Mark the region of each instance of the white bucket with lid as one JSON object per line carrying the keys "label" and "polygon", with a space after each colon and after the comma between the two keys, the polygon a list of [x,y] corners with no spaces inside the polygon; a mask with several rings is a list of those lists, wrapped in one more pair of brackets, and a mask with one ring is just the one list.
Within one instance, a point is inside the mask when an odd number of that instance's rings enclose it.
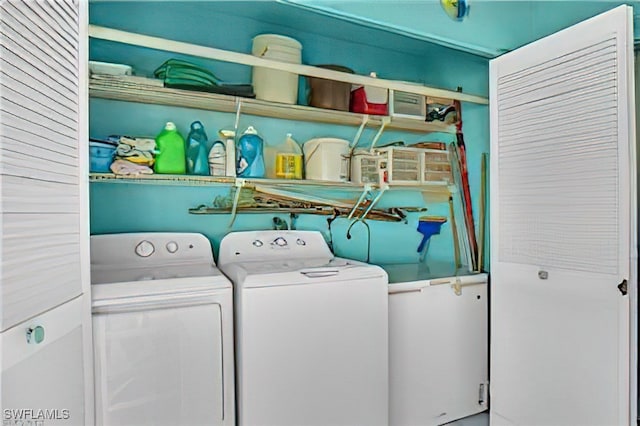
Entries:
{"label": "white bucket with lid", "polygon": [[303,146],[305,169],[305,178],[313,180],[334,181],[339,182],[348,180],[349,160],[348,162],[349,148],[349,141],[343,139],[333,138],[317,138],[307,141]]}
{"label": "white bucket with lid", "polygon": [[[257,99],[290,104],[296,104],[298,91],[298,74],[277,70],[260,67],[253,67],[252,74],[252,82]],[[253,40],[252,55],[271,60],[292,63],[301,64],[301,55],[302,45],[296,40],[289,37],[273,34],[264,34],[256,36]]]}

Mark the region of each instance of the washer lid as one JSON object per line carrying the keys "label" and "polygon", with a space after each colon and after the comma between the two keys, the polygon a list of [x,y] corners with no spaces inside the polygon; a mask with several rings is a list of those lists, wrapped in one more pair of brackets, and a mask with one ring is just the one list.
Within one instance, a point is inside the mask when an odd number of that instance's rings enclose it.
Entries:
{"label": "washer lid", "polygon": [[342,258],[314,258],[312,259],[298,259],[262,262],[242,262],[223,265],[221,269],[235,284],[237,288],[249,288],[272,287],[348,281],[380,278],[387,282],[387,274],[383,269],[377,266]]}

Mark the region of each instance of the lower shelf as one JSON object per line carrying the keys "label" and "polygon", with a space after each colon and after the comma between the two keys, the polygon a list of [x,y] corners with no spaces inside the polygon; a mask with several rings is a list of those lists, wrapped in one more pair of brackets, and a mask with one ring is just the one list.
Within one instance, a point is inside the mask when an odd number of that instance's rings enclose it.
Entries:
{"label": "lower shelf", "polygon": [[[191,185],[210,185],[214,184],[223,185],[248,186],[260,185],[275,186],[305,186],[327,188],[333,188],[343,190],[354,190],[361,191],[365,189],[366,185],[350,182],[339,182],[308,180],[297,180],[254,178],[245,179],[233,177],[201,176],[193,175],[179,175],[157,174],[129,176],[109,173],[90,173],[89,178],[90,182],[119,183],[166,184]],[[456,191],[455,187],[442,182],[419,184],[398,184],[390,185],[388,189],[393,190],[402,190],[436,192],[444,194],[448,194]],[[371,189],[377,189],[378,185],[371,185]]]}

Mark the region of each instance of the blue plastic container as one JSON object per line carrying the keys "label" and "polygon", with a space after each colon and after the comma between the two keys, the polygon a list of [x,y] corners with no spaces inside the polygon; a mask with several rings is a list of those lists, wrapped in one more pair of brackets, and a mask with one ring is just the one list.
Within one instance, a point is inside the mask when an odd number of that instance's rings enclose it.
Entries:
{"label": "blue plastic container", "polygon": [[116,147],[109,144],[97,142],[89,142],[90,166],[90,172],[99,173],[106,173],[110,172],[110,166],[113,161],[116,149]]}
{"label": "blue plastic container", "polygon": [[237,167],[236,173],[238,177],[253,178],[261,178],[265,176],[265,171],[263,151],[263,140],[252,126],[249,127],[240,138],[237,143],[236,149]]}
{"label": "blue plastic container", "polygon": [[190,126],[190,132],[187,139],[187,173],[193,175],[209,175],[209,167],[206,147],[207,143],[207,136],[204,127],[200,121],[194,121]]}

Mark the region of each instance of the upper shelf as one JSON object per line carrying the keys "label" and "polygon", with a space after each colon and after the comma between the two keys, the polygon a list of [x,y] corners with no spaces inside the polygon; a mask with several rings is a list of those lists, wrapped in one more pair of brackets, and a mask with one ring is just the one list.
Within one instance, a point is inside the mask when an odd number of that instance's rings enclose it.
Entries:
{"label": "upper shelf", "polygon": [[127,77],[105,76],[96,75],[91,77],[89,81],[89,95],[92,97],[133,102],[195,108],[225,112],[236,112],[239,106],[242,113],[253,115],[302,121],[349,125],[360,125],[366,118],[368,126],[381,127],[384,118],[390,120],[385,128],[391,130],[398,130],[422,133],[442,132],[447,133],[455,133],[455,126],[437,122],[427,122],[417,119],[396,117],[370,116],[354,113],[296,105],[283,104],[263,101],[248,98],[194,91],[166,88],[161,86],[160,80],[134,77]]}
{"label": "upper shelf", "polygon": [[359,85],[364,85],[384,88],[439,98],[444,98],[467,102],[482,104],[488,104],[488,99],[484,97],[458,92],[405,83],[400,81],[382,79],[352,74],[306,65],[281,62],[258,57],[252,55],[160,38],[103,27],[93,25],[89,25],[89,37],[134,45],[159,50],[196,56],[209,59],[286,71],[302,75],[344,82]]}

